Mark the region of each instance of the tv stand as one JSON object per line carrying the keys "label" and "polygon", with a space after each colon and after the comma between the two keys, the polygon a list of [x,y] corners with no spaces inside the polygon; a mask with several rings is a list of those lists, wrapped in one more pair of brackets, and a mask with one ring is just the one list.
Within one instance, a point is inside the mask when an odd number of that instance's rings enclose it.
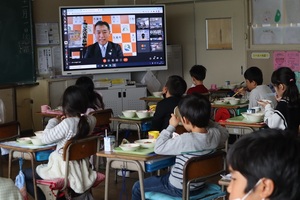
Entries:
{"label": "tv stand", "polygon": [[129,72],[125,72],[121,73],[111,73],[101,74],[97,74],[93,75],[93,80],[95,81],[101,79],[117,79],[122,78],[127,80],[131,80],[131,73]]}

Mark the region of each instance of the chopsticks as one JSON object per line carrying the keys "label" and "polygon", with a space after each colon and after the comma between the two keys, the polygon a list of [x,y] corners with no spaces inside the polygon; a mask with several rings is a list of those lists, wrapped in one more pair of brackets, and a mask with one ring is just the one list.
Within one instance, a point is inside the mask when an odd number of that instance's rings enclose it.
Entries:
{"label": "chopsticks", "polygon": [[232,97],[236,96],[239,92],[243,90],[243,87],[239,89]]}
{"label": "chopsticks", "polygon": [[[232,97],[236,96],[239,92],[243,90],[243,87],[241,87]],[[240,83],[239,86],[241,86],[244,82],[244,81]]]}

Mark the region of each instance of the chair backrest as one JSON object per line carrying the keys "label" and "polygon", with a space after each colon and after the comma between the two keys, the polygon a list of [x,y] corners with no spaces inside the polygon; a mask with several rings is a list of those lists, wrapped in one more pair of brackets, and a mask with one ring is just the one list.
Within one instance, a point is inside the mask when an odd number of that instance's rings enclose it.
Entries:
{"label": "chair backrest", "polygon": [[19,137],[20,137],[20,123],[17,121],[11,121],[13,122],[9,122],[1,124],[0,125],[0,139],[1,143],[3,141],[13,140]]}
{"label": "chair backrest", "polygon": [[[65,168],[65,178],[63,190],[67,187],[68,183],[69,165],[69,161],[72,161],[84,159],[96,154],[99,150],[100,146],[100,137],[98,136],[88,136],[88,137],[81,139],[68,141],[64,146],[63,151],[63,161],[64,159],[66,165]],[[96,163],[96,166],[98,166],[98,163]]]}
{"label": "chair backrest", "polygon": [[202,181],[204,182],[208,179],[215,176],[219,175],[225,171],[226,167],[225,158],[226,154],[223,150],[218,150],[213,153],[210,154],[193,157],[191,158],[185,163],[183,171],[183,194],[182,199],[189,199],[189,188],[190,182],[194,180],[198,181]]}
{"label": "chair backrest", "polygon": [[95,116],[94,117],[97,119],[96,126],[97,127],[104,125],[110,124],[111,122],[110,118],[113,117],[113,110],[109,108],[109,109],[100,110],[94,111],[88,114]]}

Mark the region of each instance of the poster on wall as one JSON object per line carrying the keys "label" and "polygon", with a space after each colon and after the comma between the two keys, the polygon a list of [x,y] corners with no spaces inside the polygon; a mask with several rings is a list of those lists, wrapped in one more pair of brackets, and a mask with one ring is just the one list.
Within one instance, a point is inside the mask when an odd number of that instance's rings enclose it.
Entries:
{"label": "poster on wall", "polygon": [[275,70],[281,67],[288,67],[292,69],[294,71],[300,71],[300,52],[298,51],[274,51],[273,56],[273,64],[274,70]]}

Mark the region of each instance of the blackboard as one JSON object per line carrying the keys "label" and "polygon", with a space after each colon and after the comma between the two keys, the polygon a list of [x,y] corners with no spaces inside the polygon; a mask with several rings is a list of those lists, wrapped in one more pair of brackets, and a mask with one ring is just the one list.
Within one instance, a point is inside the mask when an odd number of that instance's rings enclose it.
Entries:
{"label": "blackboard", "polygon": [[19,85],[33,83],[36,81],[36,74],[34,62],[33,32],[32,17],[32,13],[31,0],[0,0],[0,84],[15,84]]}

